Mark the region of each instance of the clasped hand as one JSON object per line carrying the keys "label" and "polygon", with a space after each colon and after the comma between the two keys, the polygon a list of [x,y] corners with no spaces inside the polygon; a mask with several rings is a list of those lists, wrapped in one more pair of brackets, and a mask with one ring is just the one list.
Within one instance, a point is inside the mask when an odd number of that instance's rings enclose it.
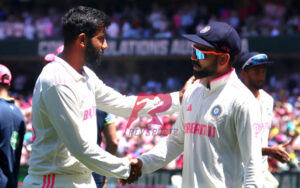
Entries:
{"label": "clasped hand", "polygon": [[131,159],[130,162],[131,167],[130,176],[129,175],[128,179],[124,180],[125,179],[119,179],[120,184],[123,186],[127,185],[125,184],[130,184],[138,180],[139,178],[142,174],[141,169],[143,165],[142,161],[140,159],[136,158],[137,159]]}

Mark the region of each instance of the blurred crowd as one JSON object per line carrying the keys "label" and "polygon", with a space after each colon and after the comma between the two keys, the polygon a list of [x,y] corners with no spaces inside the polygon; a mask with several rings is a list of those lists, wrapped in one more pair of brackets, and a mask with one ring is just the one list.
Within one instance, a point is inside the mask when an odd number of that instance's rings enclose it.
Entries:
{"label": "blurred crowd", "polygon": [[[229,23],[237,29],[242,37],[263,36],[300,35],[300,18],[299,5],[293,1],[276,0],[256,1],[245,0],[238,3],[240,5],[232,5],[233,8],[221,8],[217,6],[211,7],[195,0],[185,1],[174,1],[174,3],[165,3],[158,1],[147,2],[148,6],[145,6],[144,1],[126,1],[122,2],[113,0],[109,2],[110,6],[105,5],[91,4],[95,7],[104,10],[111,18],[111,24],[107,29],[107,35],[111,38],[144,38],[153,37],[157,38],[164,37],[177,37],[184,33],[194,33],[198,31],[208,23],[212,21],[223,21]],[[64,13],[64,8],[58,8],[48,0],[50,4],[34,3],[21,3],[31,1],[29,0],[18,3],[11,3],[11,6],[3,7],[0,6],[0,39],[23,38],[30,40],[35,39],[56,38],[61,37],[60,26],[61,17]],[[72,6],[72,1],[62,1],[61,3],[68,7]]]}
{"label": "blurred crowd", "polygon": [[[273,112],[273,119],[269,137],[269,146],[281,144],[291,141],[286,149],[290,155],[290,163],[284,164],[269,158],[270,169],[272,172],[293,171],[300,171],[300,168],[296,165],[300,160],[300,73],[297,73],[283,79],[278,80],[275,76],[271,76],[265,89],[272,95],[275,101]],[[176,134],[176,130],[172,130],[172,126],[176,120],[177,114],[165,116],[160,117],[160,122],[156,125],[151,124],[151,118],[139,118],[131,124],[129,129],[127,129],[128,118],[116,117],[117,134],[119,142],[117,155],[135,157],[148,150],[158,143],[160,139],[170,134]],[[128,78],[114,77],[114,80],[104,77],[103,79],[106,84],[123,93],[132,94],[136,94],[137,88],[144,92],[169,92],[169,90],[175,91],[180,89],[182,85],[178,78],[169,77],[165,83],[151,80],[145,83],[140,82],[139,74]],[[15,95],[17,105],[21,108],[26,118],[26,132],[24,140],[24,147],[22,151],[21,165],[28,165],[28,160],[30,155],[31,145],[34,136],[31,121],[32,116],[31,111],[31,104],[32,96]],[[183,160],[183,156],[180,156],[165,167],[167,169],[173,169],[182,168]],[[132,78],[137,80],[132,84]]]}

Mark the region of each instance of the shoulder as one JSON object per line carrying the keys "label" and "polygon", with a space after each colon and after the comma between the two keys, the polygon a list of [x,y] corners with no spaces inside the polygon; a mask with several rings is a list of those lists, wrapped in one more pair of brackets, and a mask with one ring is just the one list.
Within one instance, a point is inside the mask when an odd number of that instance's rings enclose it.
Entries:
{"label": "shoulder", "polygon": [[196,92],[201,90],[203,87],[204,89],[204,87],[199,80],[196,80],[193,84],[188,87],[185,93],[188,97],[189,96]]}
{"label": "shoulder", "polygon": [[59,62],[55,62],[55,61],[46,65],[43,69],[39,77],[39,80],[43,86],[43,87],[48,88],[58,85],[66,85],[72,83],[72,78],[70,74],[68,74],[66,70],[63,65],[62,66]]}
{"label": "shoulder", "polygon": [[84,71],[88,77],[89,82],[93,85],[95,84],[96,87],[102,86],[102,84],[104,84],[102,80],[100,79],[99,78],[93,70],[86,66],[83,67]]}
{"label": "shoulder", "polygon": [[193,84],[188,87],[184,93],[183,100],[184,101],[186,101],[190,99],[192,95],[197,95],[197,93],[201,92],[201,90],[204,86],[198,81],[200,80],[196,80]]}
{"label": "shoulder", "polygon": [[7,112],[8,108],[9,110],[9,105],[7,101],[4,99],[0,98],[0,116],[4,114],[3,113]]}
{"label": "shoulder", "polygon": [[258,104],[258,101],[253,94],[244,84],[240,79],[236,78],[237,79],[232,79],[227,85],[227,93],[232,99],[235,105],[245,107],[246,105],[253,104]]}
{"label": "shoulder", "polygon": [[[0,119],[7,120],[11,118],[16,119],[16,120],[19,119],[23,121],[24,121],[24,117],[20,109],[15,105],[13,100],[8,102],[4,99],[0,99]],[[1,117],[2,116],[4,117]]]}
{"label": "shoulder", "polygon": [[83,68],[86,74],[91,78],[94,78],[92,79],[98,78],[98,77],[94,71],[88,67],[86,66],[83,67]]}
{"label": "shoulder", "polygon": [[268,93],[264,90],[262,89],[259,90],[260,94],[260,97],[264,100],[266,100],[273,103],[274,101],[273,97]]}

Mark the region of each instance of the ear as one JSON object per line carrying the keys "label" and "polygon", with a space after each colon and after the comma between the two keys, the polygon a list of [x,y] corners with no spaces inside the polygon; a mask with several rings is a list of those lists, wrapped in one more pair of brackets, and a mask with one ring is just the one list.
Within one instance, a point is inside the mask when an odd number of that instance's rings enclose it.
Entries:
{"label": "ear", "polygon": [[228,53],[224,53],[226,54],[220,55],[220,59],[219,57],[220,61],[220,63],[219,61],[220,65],[224,66],[222,65],[229,64],[230,56]]}
{"label": "ear", "polygon": [[86,34],[82,33],[80,35],[79,33],[77,40],[78,38],[78,42],[83,49],[86,45],[87,39]]}

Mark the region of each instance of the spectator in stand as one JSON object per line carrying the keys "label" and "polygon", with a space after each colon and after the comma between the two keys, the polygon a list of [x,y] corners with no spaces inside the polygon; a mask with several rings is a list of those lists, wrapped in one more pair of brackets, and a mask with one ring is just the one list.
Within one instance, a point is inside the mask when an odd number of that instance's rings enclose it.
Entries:
{"label": "spectator in stand", "polygon": [[36,28],[34,26],[33,20],[29,20],[27,21],[29,22],[25,23],[24,31],[24,35],[27,40],[33,40],[35,38]]}
{"label": "spectator in stand", "polygon": [[24,23],[22,19],[18,16],[18,18],[17,16],[13,24],[13,36],[17,38],[22,38],[24,35]]}
{"label": "spectator in stand", "polygon": [[[200,5],[194,2],[184,4],[184,6],[170,7],[158,2],[152,2],[145,8],[139,7],[139,4],[127,4],[121,9],[117,6],[111,10],[113,16],[117,12],[118,21],[111,25],[115,28],[119,27],[119,33],[116,29],[112,36],[115,37],[118,32],[118,36],[132,37],[136,38],[153,36],[161,37],[173,35],[179,36],[180,34],[195,30],[198,21],[203,19],[205,24],[214,21],[224,21],[230,24],[243,34],[241,36],[276,36],[286,34],[294,35],[300,33],[300,16],[298,11],[299,5],[294,5],[287,2],[280,2],[268,1],[261,3],[244,1],[240,6],[234,9],[230,9],[219,6],[217,12],[204,5]],[[39,38],[54,37],[59,37],[59,21],[57,18],[61,16],[60,9],[55,9],[49,1],[50,7],[46,13],[42,13],[34,10],[32,12],[32,7],[8,7],[3,12],[2,17],[4,22],[7,22],[6,33],[1,39],[8,37],[19,37],[21,32],[15,36],[10,25],[16,23],[19,31],[23,27],[24,23],[20,23],[17,16],[13,13],[16,9],[20,8],[18,14],[23,16],[25,26],[27,17],[34,17],[35,29],[37,34],[35,37]],[[69,1],[66,6],[73,6],[73,2]],[[143,23],[139,25],[141,19],[148,19]],[[121,31],[123,26],[124,33]],[[171,25],[172,31],[169,30]],[[33,2],[32,6],[36,5]]]}
{"label": "spectator in stand", "polygon": [[8,18],[5,23],[5,34],[7,38],[12,38],[14,35],[14,17],[11,15],[9,15]]}
{"label": "spectator in stand", "polygon": [[120,29],[118,23],[113,20],[110,26],[108,26],[107,31],[107,33],[108,37],[113,38],[118,38],[119,36],[119,31]]}
{"label": "spectator in stand", "polygon": [[35,24],[37,36],[39,39],[44,39],[46,36],[45,29],[46,31],[46,25],[44,21],[44,19],[45,18],[41,17],[37,19]]}

